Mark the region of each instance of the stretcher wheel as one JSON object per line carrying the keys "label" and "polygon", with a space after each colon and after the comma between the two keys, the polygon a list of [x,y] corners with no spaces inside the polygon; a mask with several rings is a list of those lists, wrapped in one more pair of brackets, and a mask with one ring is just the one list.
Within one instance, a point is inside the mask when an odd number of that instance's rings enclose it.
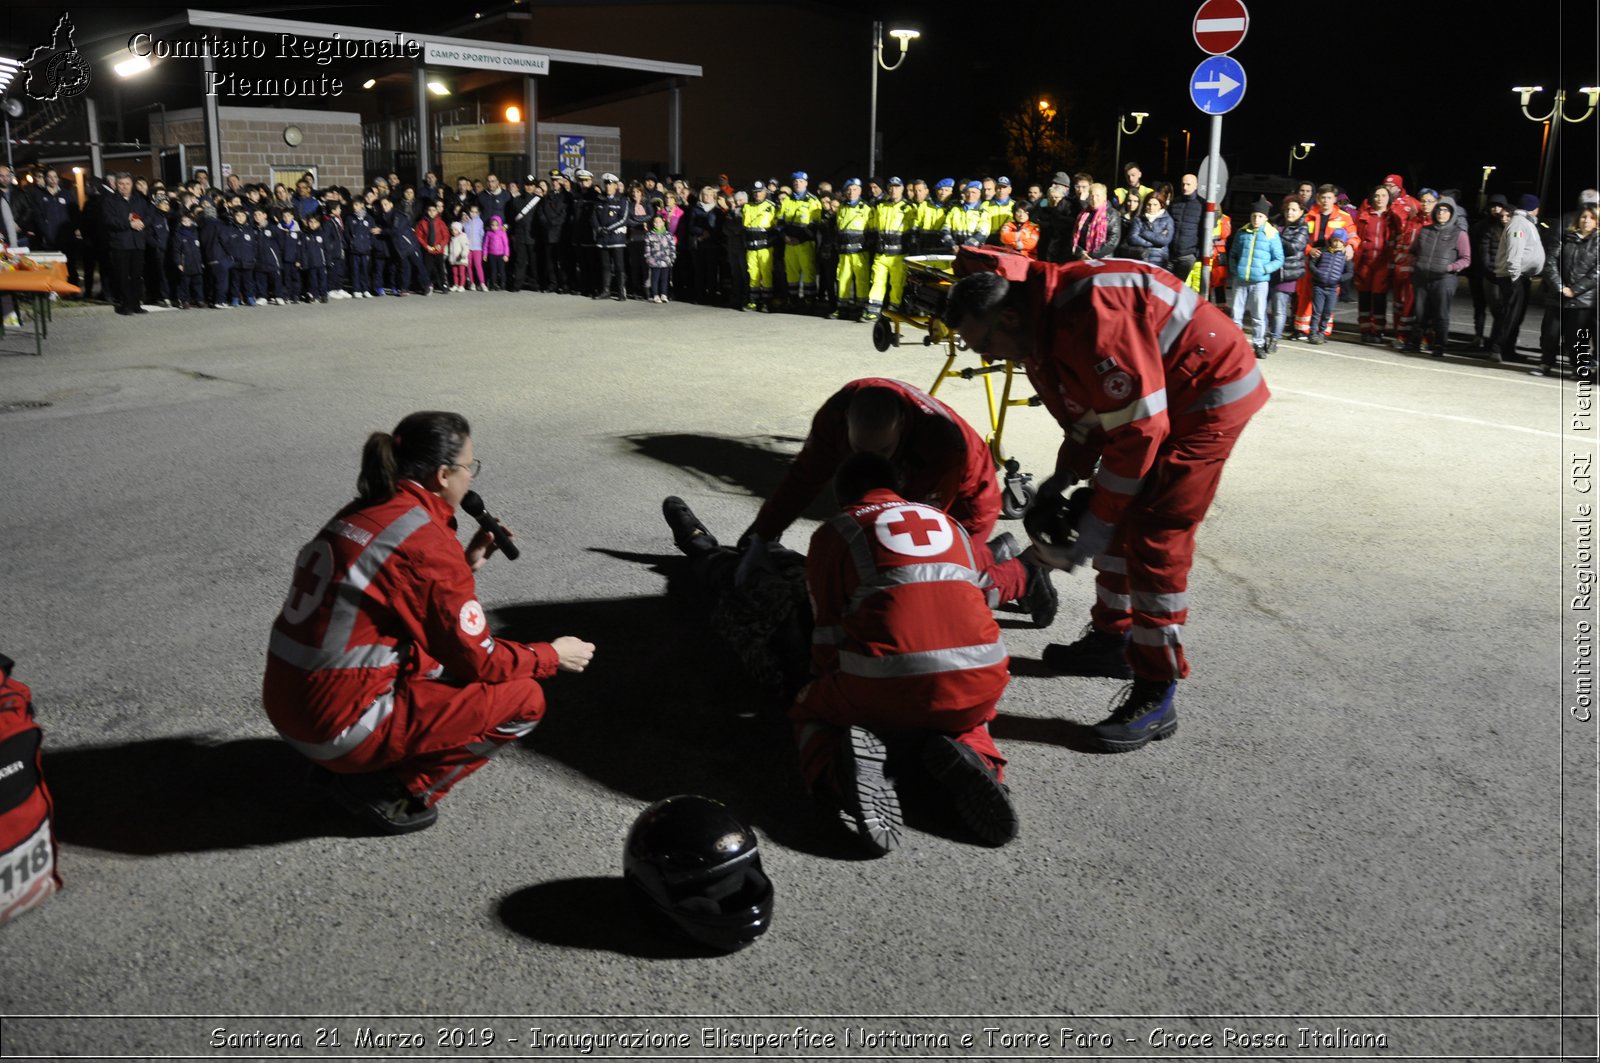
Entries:
{"label": "stretcher wheel", "polygon": [[1031,474],[1019,472],[1017,462],[1013,459],[1006,463],[1006,472],[1002,492],[1002,516],[1006,519],[1016,519],[1023,516],[1036,497],[1037,489]]}
{"label": "stretcher wheel", "polygon": [[892,347],[896,345],[897,337],[895,336],[892,323],[886,318],[880,316],[873,326],[872,335],[873,344],[878,352],[885,353]]}

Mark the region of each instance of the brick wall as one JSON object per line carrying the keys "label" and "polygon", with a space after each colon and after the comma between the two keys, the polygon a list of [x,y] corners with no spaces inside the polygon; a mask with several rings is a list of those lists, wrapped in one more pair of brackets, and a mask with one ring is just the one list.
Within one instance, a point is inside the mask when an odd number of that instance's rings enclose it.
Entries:
{"label": "brick wall", "polygon": [[[267,182],[272,167],[289,168],[315,167],[320,185],[339,184],[354,188],[363,185],[361,121],[358,113],[293,109],[228,107],[218,108],[222,146],[221,157],[245,183]],[[203,117],[197,109],[168,113],[167,142],[188,144],[191,164],[205,165]],[[282,132],[287,125],[296,125],[305,133],[301,145],[292,148],[284,142]],[[213,174],[213,183],[221,185],[221,175]]]}

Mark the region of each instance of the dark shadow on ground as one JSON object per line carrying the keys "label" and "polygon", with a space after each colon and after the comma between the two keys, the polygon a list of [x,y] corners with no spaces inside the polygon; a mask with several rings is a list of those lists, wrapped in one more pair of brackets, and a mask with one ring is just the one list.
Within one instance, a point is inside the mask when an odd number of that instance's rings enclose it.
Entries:
{"label": "dark shadow on ground", "polygon": [[609,951],[636,958],[661,960],[674,959],[714,958],[720,954],[685,939],[670,937],[649,926],[631,902],[622,877],[592,877],[541,882],[509,894],[500,901],[495,914],[508,929],[534,941],[562,947]]}
{"label": "dark shadow on ground", "polygon": [[[674,794],[693,793],[714,798],[781,845],[817,855],[839,856],[839,848],[815,817],[800,779],[791,729],[782,706],[745,676],[738,661],[678,599],[677,581],[669,578],[669,595],[530,604],[492,610],[490,627],[503,637],[538,642],[569,633],[596,643],[595,661],[583,675],[558,675],[545,684],[550,711],[526,742],[530,747],[645,805]],[[641,561],[681,569],[683,559],[645,555]]]}
{"label": "dark shadow on ground", "polygon": [[[639,454],[693,475],[710,484],[736,489],[761,500],[769,498],[790,466],[802,440],[786,436],[733,437],[684,433],[627,435],[623,437]],[[801,515],[822,522],[838,512],[830,490],[825,490]],[[744,529],[711,529],[714,534],[736,538]]]}
{"label": "dark shadow on ground", "polygon": [[1014,716],[1001,712],[990,724],[991,735],[999,743],[1014,742],[1026,742],[1061,746],[1078,753],[1101,754],[1106,752],[1093,744],[1093,733],[1089,725],[1064,719]]}
{"label": "dark shadow on ground", "polygon": [[56,834],[63,843],[139,856],[281,844],[316,837],[361,835],[367,833],[329,800],[306,785],[308,762],[279,740],[265,738],[219,741],[204,735],[187,735],[114,745],[45,751],[43,771],[54,801]]}

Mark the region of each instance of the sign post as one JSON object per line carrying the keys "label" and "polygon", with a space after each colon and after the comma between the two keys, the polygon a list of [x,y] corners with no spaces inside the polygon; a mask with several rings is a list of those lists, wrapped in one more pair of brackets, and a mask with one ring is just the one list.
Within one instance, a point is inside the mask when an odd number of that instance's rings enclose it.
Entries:
{"label": "sign post", "polygon": [[1201,171],[1206,202],[1202,235],[1209,253],[1202,256],[1202,294],[1209,302],[1215,243],[1215,231],[1218,202],[1225,194],[1227,175],[1221,156],[1222,115],[1238,106],[1244,95],[1247,80],[1242,66],[1227,55],[1242,42],[1248,30],[1249,16],[1243,0],[1204,0],[1194,18],[1192,32],[1196,45],[1210,56],[1196,67],[1190,81],[1190,96],[1197,108],[1211,116],[1211,139],[1207,162]]}

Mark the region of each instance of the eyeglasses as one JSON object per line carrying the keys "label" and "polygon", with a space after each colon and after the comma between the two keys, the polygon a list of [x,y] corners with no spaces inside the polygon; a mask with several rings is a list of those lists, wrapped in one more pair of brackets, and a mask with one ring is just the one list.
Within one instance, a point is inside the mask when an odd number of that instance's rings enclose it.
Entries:
{"label": "eyeglasses", "polygon": [[450,468],[467,470],[471,479],[476,479],[482,471],[482,463],[480,459],[475,459],[468,465],[451,462],[445,464]]}

